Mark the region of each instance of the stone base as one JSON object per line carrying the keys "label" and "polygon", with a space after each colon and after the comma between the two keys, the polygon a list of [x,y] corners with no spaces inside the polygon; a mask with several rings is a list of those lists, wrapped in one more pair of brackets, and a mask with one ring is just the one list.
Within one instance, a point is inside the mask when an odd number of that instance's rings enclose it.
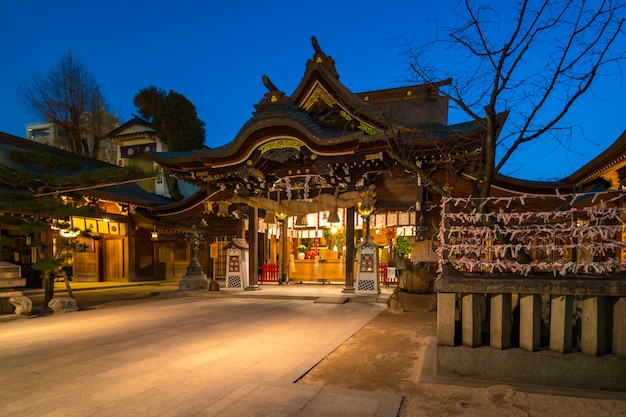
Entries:
{"label": "stone base", "polygon": [[437,346],[437,376],[466,378],[495,381],[506,383],[519,383],[587,389],[626,391],[626,361],[613,355],[593,356],[581,353],[563,354],[551,351],[528,352],[517,348],[500,350],[489,347],[471,348],[464,346],[449,347]]}
{"label": "stone base", "polygon": [[355,293],[355,288],[352,286],[347,286],[342,289],[342,293],[351,293],[351,294]]}
{"label": "stone base", "polygon": [[179,284],[179,289],[185,291],[195,291],[208,288],[208,283],[205,275],[184,275]]}
{"label": "stone base", "polygon": [[392,295],[388,298],[387,303],[389,311],[398,313],[411,312],[429,312],[436,311],[437,307],[437,294],[412,294],[399,290],[395,290]]}
{"label": "stone base", "polygon": [[22,292],[16,291],[11,291],[7,292],[0,292],[0,298],[8,299],[8,303],[12,305],[13,313],[16,315],[27,315],[31,312],[32,308],[32,301],[28,298],[24,296]]}
{"label": "stone base", "polygon": [[69,297],[56,297],[49,301],[48,307],[55,313],[64,313],[76,311],[78,310],[78,305],[77,301],[73,298]]}

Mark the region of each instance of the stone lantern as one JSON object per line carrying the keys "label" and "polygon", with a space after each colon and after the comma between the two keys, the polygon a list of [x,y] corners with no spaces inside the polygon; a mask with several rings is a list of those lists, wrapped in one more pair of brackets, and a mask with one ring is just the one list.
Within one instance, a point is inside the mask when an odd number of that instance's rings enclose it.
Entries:
{"label": "stone lantern", "polygon": [[380,294],[379,267],[379,257],[378,255],[380,246],[367,236],[364,241],[357,245],[356,248],[358,255],[358,266],[355,293],[368,294]]}
{"label": "stone lantern", "polygon": [[191,258],[190,263],[187,268],[186,274],[184,275],[179,283],[179,290],[194,291],[201,289],[207,289],[207,280],[205,275],[202,271],[202,267],[198,260],[199,240],[199,236],[196,231],[195,224],[192,227],[193,230],[190,238],[191,252]]}
{"label": "stone lantern", "polygon": [[249,246],[245,239],[239,238],[234,238],[230,243],[225,246],[226,252],[226,288],[239,288],[246,289],[249,285],[249,280],[248,273],[249,267],[248,262],[249,250]]}

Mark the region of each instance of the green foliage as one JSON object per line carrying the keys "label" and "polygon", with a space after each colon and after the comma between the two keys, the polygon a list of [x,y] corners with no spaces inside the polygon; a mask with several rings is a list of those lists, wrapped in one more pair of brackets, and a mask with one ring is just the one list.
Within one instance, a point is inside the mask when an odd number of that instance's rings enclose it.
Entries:
{"label": "green foliage", "polygon": [[17,246],[16,240],[10,238],[6,236],[0,236],[0,260],[8,259],[14,251]]}
{"label": "green foliage", "polygon": [[2,214],[4,215],[0,215],[0,224],[11,225],[17,226],[21,225],[24,221],[22,218],[14,216],[8,215]]}
{"label": "green foliage", "polygon": [[44,168],[48,176],[52,171],[65,172],[71,172],[79,170],[83,168],[83,165],[75,161],[56,155],[48,153],[40,153],[14,150],[9,152],[9,157],[16,162],[25,165],[32,165]]}
{"label": "green foliage", "polygon": [[396,241],[394,245],[394,250],[395,250],[397,254],[403,257],[407,255],[411,252],[411,244],[409,240],[404,237],[401,236],[396,239]]}
{"label": "green foliage", "polygon": [[31,265],[32,268],[39,271],[52,271],[61,267],[63,263],[51,258],[44,257],[40,259],[36,262]]}
{"label": "green foliage", "polygon": [[[71,260],[74,254],[84,252],[88,250],[89,246],[81,241],[78,237],[85,238],[90,238],[96,240],[100,237],[92,236],[89,231],[82,231],[75,237],[69,237],[65,238],[59,235],[56,240],[56,250],[53,257],[44,256],[38,259],[32,266],[35,269],[41,271],[50,271],[57,274],[63,266],[67,266],[69,260]],[[78,232],[78,229],[70,228],[68,223],[56,225],[62,230],[74,231]]]}
{"label": "green foliage", "polygon": [[113,183],[126,181],[134,179],[144,178],[148,175],[136,167],[132,166],[128,167],[112,167],[102,168],[95,170],[82,172],[70,177],[65,177],[65,180],[67,187],[76,186],[91,186],[101,184]]}
{"label": "green foliage", "polygon": [[32,219],[34,220],[22,221],[21,225],[15,230],[10,232],[12,235],[16,235],[33,234],[42,232],[43,230],[47,230],[49,227],[47,223],[41,220]]}
{"label": "green foliage", "polygon": [[[11,202],[29,202],[26,204],[33,204],[37,194],[44,194],[57,191],[61,192],[77,188],[96,186],[102,184],[116,183],[135,179],[144,178],[148,175],[136,167],[117,167],[113,166],[104,168],[86,170],[82,165],[69,159],[53,155],[22,151],[14,151],[9,154],[10,158],[15,162],[28,166],[30,170],[15,170],[0,165],[0,182],[16,191],[3,193],[2,199]],[[41,207],[37,210],[41,212],[46,208]]]}
{"label": "green foliage", "polygon": [[[88,247],[78,238],[98,239],[89,232],[71,228],[68,222],[57,220],[68,219],[72,216],[96,217],[99,213],[97,206],[78,204],[71,199],[65,200],[60,197],[60,193],[70,197],[74,194],[63,191],[75,189],[79,192],[83,188],[93,187],[103,184],[111,184],[146,177],[145,173],[135,167],[115,167],[87,170],[80,164],[56,155],[40,154],[34,152],[17,151],[9,153],[9,157],[15,162],[33,168],[31,172],[8,169],[0,170],[0,182],[8,185],[11,190],[0,193],[0,200],[7,211],[27,214],[27,217],[0,215],[0,222],[17,227],[8,233],[15,236],[29,235],[34,237],[33,245],[38,249],[38,260],[32,267],[37,270],[55,272],[69,261],[74,253],[86,251]],[[41,232],[54,229],[78,232],[77,236],[68,238],[57,235],[55,257],[46,257],[46,244],[39,239]],[[0,244],[3,256],[15,246],[14,240],[7,236]],[[74,201],[82,201],[78,197]]]}
{"label": "green foliage", "polygon": [[184,96],[172,90],[168,91],[157,89],[154,85],[139,91],[134,98],[134,103],[141,115],[152,122],[152,125],[159,137],[167,143],[170,151],[183,151],[203,148],[206,133],[205,123],[198,118],[195,106]]}

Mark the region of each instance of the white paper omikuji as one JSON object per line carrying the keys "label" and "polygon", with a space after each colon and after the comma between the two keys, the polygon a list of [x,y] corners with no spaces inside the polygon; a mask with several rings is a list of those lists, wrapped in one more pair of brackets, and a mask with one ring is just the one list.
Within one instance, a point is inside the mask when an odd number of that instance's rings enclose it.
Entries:
{"label": "white paper omikuji", "polygon": [[[557,189],[555,195],[526,195],[511,197],[491,197],[484,199],[462,198],[443,198],[441,222],[438,233],[439,245],[437,252],[440,258],[439,271],[444,263],[450,263],[456,267],[468,271],[511,272],[527,275],[535,269],[551,271],[556,275],[564,275],[568,273],[603,274],[626,271],[626,265],[616,255],[625,245],[621,238],[624,227],[622,223],[626,210],[615,205],[624,193],[612,191],[582,194],[561,194]],[[555,201],[554,210],[538,212],[524,211],[522,207],[534,199],[541,199],[544,204],[551,199]],[[580,208],[569,206],[583,197],[590,198],[592,205]],[[517,262],[517,256],[524,253],[528,255],[541,254],[541,259],[527,259],[524,263]],[[572,262],[570,253],[573,249],[585,255]],[[604,260],[597,262],[589,260],[600,256]],[[575,213],[578,221],[571,221]],[[445,253],[448,259],[442,259]]]}

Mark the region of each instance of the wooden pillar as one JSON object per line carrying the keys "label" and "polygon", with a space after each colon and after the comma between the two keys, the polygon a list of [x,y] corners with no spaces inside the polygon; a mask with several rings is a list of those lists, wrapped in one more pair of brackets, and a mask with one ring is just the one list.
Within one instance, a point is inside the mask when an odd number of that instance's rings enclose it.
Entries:
{"label": "wooden pillar", "polygon": [[456,293],[440,293],[437,294],[437,344],[441,346],[447,346],[451,347],[455,346],[455,330],[456,308]]}
{"label": "wooden pillar", "polygon": [[136,281],[136,243],[134,226],[133,217],[129,214],[127,218],[127,236],[124,238],[128,248],[128,281],[131,282]]}
{"label": "wooden pillar", "polygon": [[571,353],[572,343],[573,297],[564,295],[551,295],[550,331],[550,342],[549,349],[561,353]]}
{"label": "wooden pillar", "polygon": [[279,258],[280,270],[279,283],[287,283],[289,279],[289,247],[288,226],[288,222],[286,218],[279,222],[280,226],[279,253]]}
{"label": "wooden pillar", "polygon": [[606,319],[605,298],[596,296],[584,296],[582,303],[581,338],[581,352],[596,356],[606,354],[606,333],[605,329],[606,323]]}
{"label": "wooden pillar", "polygon": [[521,349],[533,352],[539,350],[540,340],[541,310],[541,296],[534,294],[520,294],[520,330],[519,345]]}
{"label": "wooden pillar", "polygon": [[342,292],[347,293],[354,293],[354,282],[355,272],[354,268],[355,250],[354,240],[355,232],[354,234],[355,222],[355,210],[353,206],[346,209],[346,240],[345,265],[345,286]]}
{"label": "wooden pillar", "polygon": [[249,279],[249,285],[245,290],[257,290],[261,288],[258,285],[259,261],[258,263],[259,254],[258,231],[258,208],[250,206],[248,206],[248,224],[247,239],[249,247],[249,269],[248,273]]}
{"label": "wooden pillar", "polygon": [[490,298],[490,346],[497,349],[507,349],[510,347],[511,335],[511,323],[512,299],[511,294],[507,293],[508,294],[492,294]]}
{"label": "wooden pillar", "polygon": [[484,299],[481,294],[469,293],[462,295],[461,306],[461,321],[462,341],[463,345],[471,347],[478,347],[482,345],[481,339],[482,331],[482,315]]}

